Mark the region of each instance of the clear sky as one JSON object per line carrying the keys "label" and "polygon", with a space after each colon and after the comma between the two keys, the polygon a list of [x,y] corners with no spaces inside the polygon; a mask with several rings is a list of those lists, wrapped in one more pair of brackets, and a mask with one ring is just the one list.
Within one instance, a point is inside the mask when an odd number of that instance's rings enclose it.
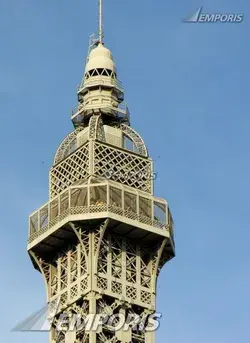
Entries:
{"label": "clear sky", "polygon": [[[249,148],[250,144],[250,107],[249,84],[250,73],[249,24],[250,0],[180,0],[129,0],[123,1],[105,0],[105,43],[112,50],[118,69],[119,77],[125,85],[126,97],[132,116],[132,125],[143,137],[155,162],[155,169],[158,175],[155,185],[155,194],[169,200],[175,222],[177,257],[164,267],[158,283],[158,310],[164,314],[157,335],[157,343],[244,343],[250,340],[250,248],[249,206],[250,190],[249,178],[250,172]],[[56,148],[64,137],[73,129],[70,119],[70,110],[76,103],[76,88],[82,77],[88,45],[88,37],[97,27],[96,0],[0,0],[0,105],[1,119],[0,152],[1,158],[0,179],[2,195],[0,199],[1,223],[0,259],[1,269],[1,341],[11,343],[48,342],[48,335],[39,333],[10,333],[11,328],[20,321],[45,304],[45,291],[42,276],[33,269],[26,252],[29,214],[48,200],[48,173]],[[243,12],[246,18],[242,24],[185,24],[180,21],[190,15],[202,4],[205,12]]]}

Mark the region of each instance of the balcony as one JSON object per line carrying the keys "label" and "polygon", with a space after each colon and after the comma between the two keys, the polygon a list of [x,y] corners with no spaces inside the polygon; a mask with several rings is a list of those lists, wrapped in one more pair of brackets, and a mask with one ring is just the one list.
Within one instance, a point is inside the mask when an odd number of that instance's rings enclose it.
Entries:
{"label": "balcony", "polygon": [[117,223],[122,223],[122,229],[118,231],[121,234],[130,234],[132,228],[132,234],[136,234],[136,229],[140,231],[141,237],[149,237],[158,235],[170,237],[173,242],[173,226],[171,214],[165,200],[154,197],[144,192],[139,191],[110,180],[92,177],[84,181],[85,184],[70,187],[59,195],[44,205],[30,216],[29,225],[29,247],[34,246],[54,232],[58,230],[69,221],[86,221],[104,218],[110,218]]}
{"label": "balcony", "polygon": [[110,103],[101,103],[103,102],[93,104],[84,102],[85,103],[80,103],[73,108],[71,114],[71,119],[75,126],[77,126],[84,118],[88,116],[92,113],[96,111],[99,111],[107,114],[111,114],[116,116],[118,120],[129,125],[130,123],[130,115],[129,110],[125,102],[120,103],[117,107],[112,106]]}
{"label": "balcony", "polygon": [[95,76],[88,78],[89,79],[84,78],[81,83],[78,87],[78,93],[79,93],[85,90],[86,88],[98,86],[105,86],[112,87],[116,88],[119,92],[123,94],[124,92],[124,90],[122,82],[118,80],[108,76],[104,76],[100,75],[99,76]]}

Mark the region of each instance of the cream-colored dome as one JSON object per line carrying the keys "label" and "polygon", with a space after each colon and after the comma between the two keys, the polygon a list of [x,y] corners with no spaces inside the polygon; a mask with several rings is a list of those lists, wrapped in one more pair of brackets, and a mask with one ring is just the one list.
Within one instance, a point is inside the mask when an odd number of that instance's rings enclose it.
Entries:
{"label": "cream-colored dome", "polygon": [[116,68],[113,59],[112,55],[110,51],[110,50],[105,47],[100,43],[99,45],[90,52],[89,59],[85,69],[85,73],[86,73],[91,70],[99,68],[103,68],[111,70],[115,72],[116,72]]}

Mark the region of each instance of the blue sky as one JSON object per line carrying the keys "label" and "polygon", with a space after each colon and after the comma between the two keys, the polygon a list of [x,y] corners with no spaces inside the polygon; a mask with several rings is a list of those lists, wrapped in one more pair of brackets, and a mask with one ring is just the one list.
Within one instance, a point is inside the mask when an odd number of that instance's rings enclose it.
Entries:
{"label": "blue sky", "polygon": [[[126,97],[132,116],[132,125],[143,137],[155,162],[155,169],[158,175],[155,185],[155,194],[169,200],[175,222],[177,257],[164,267],[158,283],[158,311],[163,313],[160,328],[157,332],[157,343],[221,343],[250,342],[250,277],[249,273],[250,253],[249,244],[250,236],[249,223],[250,165],[249,154],[250,110],[249,83],[250,72],[249,23],[250,3],[245,0],[207,0],[157,1],[153,0],[123,1],[105,0],[105,41],[115,58],[120,78],[125,85]],[[29,213],[42,205],[48,199],[48,173],[56,148],[64,137],[71,131],[70,110],[76,103],[76,87],[82,76],[88,45],[88,36],[97,29],[96,0],[0,0],[0,105],[1,119],[0,152],[1,158],[0,179],[2,195],[0,199],[1,217],[1,239],[0,244],[1,260],[1,336],[4,342],[48,342],[47,334],[35,333],[11,333],[10,328],[45,304],[45,291],[42,276],[33,269],[26,252]],[[185,24],[180,21],[202,6],[205,12],[243,12],[246,18],[242,24]]]}

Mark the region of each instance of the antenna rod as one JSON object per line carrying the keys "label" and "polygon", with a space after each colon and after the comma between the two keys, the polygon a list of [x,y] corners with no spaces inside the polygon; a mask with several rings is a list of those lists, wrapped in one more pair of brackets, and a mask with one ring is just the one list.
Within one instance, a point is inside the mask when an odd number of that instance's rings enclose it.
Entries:
{"label": "antenna rod", "polygon": [[99,0],[99,42],[102,43],[103,35],[103,0]]}

